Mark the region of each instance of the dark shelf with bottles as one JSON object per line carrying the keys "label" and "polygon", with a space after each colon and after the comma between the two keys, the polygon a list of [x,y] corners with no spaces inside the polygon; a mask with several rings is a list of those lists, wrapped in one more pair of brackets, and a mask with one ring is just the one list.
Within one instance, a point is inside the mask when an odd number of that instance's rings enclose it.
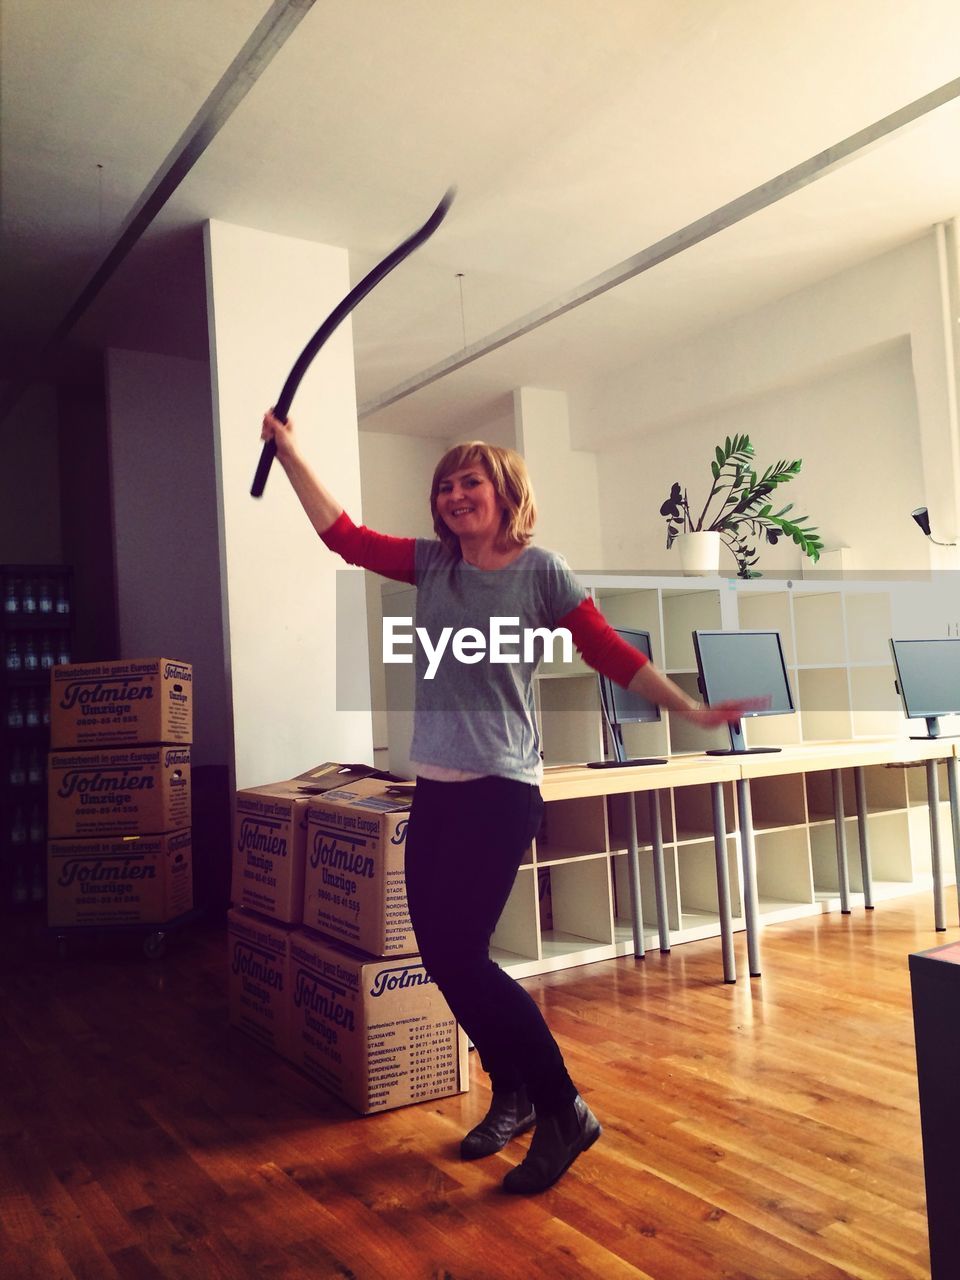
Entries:
{"label": "dark shelf with bottles", "polygon": [[45,902],[46,835],[47,823],[46,763],[49,746],[50,708],[50,673],[55,665],[70,661],[72,627],[71,568],[48,565],[0,565],[0,913],[38,908]]}

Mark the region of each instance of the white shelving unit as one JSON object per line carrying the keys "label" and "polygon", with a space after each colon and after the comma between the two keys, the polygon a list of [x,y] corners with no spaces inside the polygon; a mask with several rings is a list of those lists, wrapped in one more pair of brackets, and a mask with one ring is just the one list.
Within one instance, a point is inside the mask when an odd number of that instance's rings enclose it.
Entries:
{"label": "white shelving unit", "polygon": [[[782,638],[797,714],[749,719],[746,731],[750,745],[781,745],[904,735],[909,732],[895,690],[888,640],[894,632],[893,586],[871,583],[583,576],[581,580],[611,624],[649,630],[655,663],[696,696],[695,629],[776,629]],[[531,846],[493,940],[494,958],[519,977],[633,953],[626,847],[628,803],[636,806],[645,942],[657,947],[650,811],[647,793],[549,801],[541,830]],[[775,923],[839,906],[831,775],[816,772],[754,779],[751,788],[761,923]],[[690,786],[659,793],[669,927],[672,945],[719,934],[710,788]],[[923,767],[868,766],[865,775],[875,901],[928,887],[931,882],[929,823]],[[544,765],[575,764],[603,756],[603,734],[596,674],[576,659],[543,667],[536,683]],[[666,714],[658,724],[625,726],[624,739],[630,755],[660,756],[694,753],[728,744],[726,729],[705,732]],[[400,709],[390,717],[391,769],[409,774],[405,752],[412,699],[410,667],[388,668],[388,702]],[[735,929],[744,926],[734,787],[724,786],[729,872]],[[851,890],[861,890],[857,819],[846,819]],[[385,611],[411,613],[410,587],[385,590]],[[950,808],[944,798],[939,818],[944,850],[951,848]],[[853,771],[844,771],[845,813],[856,814]],[[945,769],[941,764],[941,796],[947,796]],[[944,866],[952,883],[952,858]]]}

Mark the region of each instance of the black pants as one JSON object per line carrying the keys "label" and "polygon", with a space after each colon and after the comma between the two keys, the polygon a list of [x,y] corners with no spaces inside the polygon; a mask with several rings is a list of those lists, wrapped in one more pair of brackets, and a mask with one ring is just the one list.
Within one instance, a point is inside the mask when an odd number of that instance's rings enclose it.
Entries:
{"label": "black pants", "polygon": [[409,909],[423,961],[476,1048],[495,1090],[513,1090],[525,1084],[537,1111],[543,1115],[567,1105],[576,1095],[559,1049],[532,997],[489,958],[489,941],[508,898],[523,854],[537,830],[543,803],[537,787],[492,775],[475,781],[447,783],[418,779],[407,835],[405,859]]}

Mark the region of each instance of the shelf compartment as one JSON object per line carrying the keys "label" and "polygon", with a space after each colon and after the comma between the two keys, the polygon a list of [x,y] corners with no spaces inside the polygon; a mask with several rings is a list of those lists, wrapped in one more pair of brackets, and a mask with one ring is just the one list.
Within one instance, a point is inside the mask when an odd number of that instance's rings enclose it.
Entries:
{"label": "shelf compartment", "polygon": [[844,640],[843,596],[838,592],[821,593],[796,593],[793,598],[794,619],[796,639],[796,659],[799,665],[840,665],[846,662],[846,648]]}
{"label": "shelf compartment", "polygon": [[[804,776],[807,799],[807,808],[810,821],[833,820],[835,814],[832,771],[826,770],[808,773]],[[846,768],[841,770],[842,782],[843,809],[845,816],[856,815],[856,799],[854,769]]]}
{"label": "shelf compartment", "polygon": [[663,659],[662,628],[659,595],[656,589],[638,589],[606,588],[596,592],[597,607],[612,626],[643,630],[650,633],[654,664],[661,667],[665,666]]}
{"label": "shelf compartment", "polygon": [[882,663],[890,661],[889,637],[892,633],[892,620],[889,594],[872,592],[848,592],[845,599],[845,608],[848,654],[850,662]]}
{"label": "shelf compartment", "polygon": [[738,600],[739,627],[745,630],[774,630],[780,633],[785,659],[788,666],[796,665],[790,598],[786,592],[744,592]]}
{"label": "shelf compartment", "polygon": [[760,915],[767,920],[777,917],[787,918],[800,905],[814,906],[815,901],[808,833],[808,827],[790,829],[755,833],[757,884]]}
{"label": "shelf compartment", "polygon": [[[817,822],[810,826],[810,841],[814,888],[818,896],[836,896],[839,892],[839,880],[836,843],[836,828],[833,822]],[[863,893],[862,871],[859,855],[859,839],[857,818],[845,818],[844,827],[846,842],[848,878],[849,887],[852,892]],[[871,846],[871,866],[875,865]]]}
{"label": "shelf compartment", "polygon": [[[651,792],[612,795],[608,797],[609,830],[610,848],[617,852],[625,850],[628,844],[628,804],[632,802],[635,807],[638,843],[642,846],[652,844],[652,829],[649,799]],[[675,835],[673,806],[670,790],[664,789],[658,791],[662,837],[665,844],[672,843]]]}
{"label": "shelf compartment", "polygon": [[[867,827],[870,847],[872,879],[875,885],[880,882],[895,882],[905,886],[914,879],[916,857],[912,854],[910,832],[911,816],[906,809],[890,810],[869,814]],[[853,839],[858,842],[853,846],[859,855],[858,835],[855,831]]]}
{"label": "shelf compartment", "polygon": [[581,952],[595,947],[612,946],[614,940],[612,888],[609,859],[594,859],[586,861],[566,863],[538,869],[538,879],[540,903],[540,944],[542,958],[556,957],[561,952]]}
{"label": "shelf compartment", "polygon": [[865,796],[868,812],[872,814],[879,811],[905,809],[909,800],[904,768],[897,766],[880,765],[864,768],[864,780]]}
{"label": "shelf compartment", "polygon": [[602,758],[601,718],[598,683],[595,673],[584,675],[539,679],[537,685],[541,734],[545,765],[579,763]]}
{"label": "shelf compartment", "polygon": [[[781,715],[747,717],[742,721],[746,740],[749,746],[788,746],[798,744],[802,742],[800,716],[795,712]],[[796,677],[794,672],[790,675],[791,684],[796,690]]]}
{"label": "shelf compartment", "polygon": [[[716,857],[712,836],[709,840],[702,840],[679,846],[677,852],[681,922],[692,915],[702,919],[711,918],[719,926],[719,905],[716,872]],[[735,835],[728,835],[726,842],[727,865],[732,917],[739,918],[743,914],[739,872],[738,845]]]}
{"label": "shelf compartment", "polygon": [[[674,794],[676,837],[678,841],[696,840],[709,836],[712,840],[714,827],[711,789],[710,785],[692,785],[677,789]],[[723,784],[725,829],[728,835],[736,830],[736,814],[733,783]]]}
{"label": "shelf compartment", "polygon": [[537,864],[576,857],[604,854],[609,850],[609,842],[605,798],[600,795],[574,799],[552,801],[544,807],[540,830],[537,836],[535,854]]}
{"label": "shelf compartment", "polygon": [[802,775],[793,774],[766,778],[762,777],[751,780],[750,785],[751,816],[755,830],[803,825],[807,820],[807,803]]}
{"label": "shelf compartment", "polygon": [[882,665],[850,668],[849,677],[853,733],[859,736],[894,736],[900,731],[903,724],[902,707],[894,685],[894,673],[891,663]]}
{"label": "shelf compartment", "polygon": [[797,673],[797,686],[800,710],[801,732],[804,740],[848,740],[852,735],[852,728],[847,671],[842,667],[812,669],[800,669]]}
{"label": "shelf compartment", "polygon": [[[612,860],[615,926],[618,931],[625,929],[631,931],[632,912],[628,854],[616,854]],[[639,864],[641,891],[641,910],[645,933],[648,927],[657,935],[656,891],[653,870],[652,849],[642,849],[639,853]],[[679,896],[676,853],[670,846],[664,852],[664,862],[668,928],[673,932],[679,926]]]}
{"label": "shelf compartment", "polygon": [[697,629],[718,629],[722,626],[720,594],[716,589],[702,589],[695,591],[664,591],[662,600],[666,665],[670,670],[696,670],[696,659],[691,632]]}
{"label": "shelf compartment", "polygon": [[628,723],[621,725],[625,751],[628,758],[664,758],[668,753],[668,737],[666,716],[659,721],[647,723]]}
{"label": "shelf compartment", "polygon": [[519,872],[491,940],[491,956],[498,964],[509,965],[519,960],[539,960],[539,939],[537,889],[537,876],[533,868],[521,868]]}

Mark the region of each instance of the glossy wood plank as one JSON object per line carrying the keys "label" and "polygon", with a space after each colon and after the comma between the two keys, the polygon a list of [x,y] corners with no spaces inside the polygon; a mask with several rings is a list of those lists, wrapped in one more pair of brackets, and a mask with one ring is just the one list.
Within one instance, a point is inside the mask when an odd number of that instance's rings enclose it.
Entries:
{"label": "glossy wood plank", "polygon": [[526,1149],[526,1137],[489,1160],[465,1164],[458,1159],[459,1137],[485,1112],[489,1092],[475,1061],[472,1093],[362,1119],[226,1024],[224,932],[198,928],[173,940],[164,959],[148,963],[131,941],[80,942],[60,961],[41,932],[22,922],[0,939],[0,1274],[7,1280],[354,1277],[358,1280],[511,1280],[536,1276],[649,1280],[921,1280],[929,1271],[907,955],[955,938],[933,932],[926,893],[844,917],[834,913],[765,929],[763,979],[718,985],[716,939],[526,980],[560,1038],[573,1074],[604,1126],[604,1137],[550,1193],[529,1200],[503,1196],[498,1183]]}

